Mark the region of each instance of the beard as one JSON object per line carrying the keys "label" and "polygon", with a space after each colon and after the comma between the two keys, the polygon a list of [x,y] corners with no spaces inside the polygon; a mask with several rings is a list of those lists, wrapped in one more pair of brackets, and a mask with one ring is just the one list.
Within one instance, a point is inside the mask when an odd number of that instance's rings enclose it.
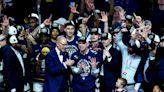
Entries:
{"label": "beard", "polygon": [[11,46],[16,50],[21,51],[21,47],[19,46],[17,45],[19,44],[16,44]]}

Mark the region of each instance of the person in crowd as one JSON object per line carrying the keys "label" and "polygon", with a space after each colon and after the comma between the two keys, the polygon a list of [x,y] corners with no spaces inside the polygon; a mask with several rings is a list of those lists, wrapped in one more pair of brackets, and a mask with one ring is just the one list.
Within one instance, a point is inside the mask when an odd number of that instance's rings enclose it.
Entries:
{"label": "person in crowd", "polygon": [[41,51],[37,56],[36,58],[35,69],[33,77],[33,91],[36,92],[43,92],[43,88],[45,77],[45,59],[46,55],[50,52],[50,49],[47,47],[43,47],[41,50]]}
{"label": "person in crowd", "polygon": [[69,21],[69,22],[65,24],[65,29],[64,29],[66,34],[65,35],[66,39],[68,43],[67,47],[66,48],[67,53],[68,51],[69,57],[70,59],[72,55],[72,54],[78,50],[77,44],[78,38],[76,34],[75,36],[75,33],[76,29],[75,31],[75,26],[73,22],[74,21]]}
{"label": "person in crowd", "polygon": [[34,31],[34,30],[39,24],[39,16],[35,13],[30,13],[32,14],[28,15],[28,19],[26,20],[28,20],[28,24],[24,26],[28,26],[26,27],[28,28],[30,33]]}
{"label": "person in crowd", "polygon": [[162,86],[164,82],[164,78],[163,71],[164,73],[162,66],[163,68],[164,64],[163,59],[164,61],[163,56],[164,58],[163,54],[161,54],[164,50],[163,48],[164,46],[163,42],[164,43],[163,39],[164,37],[161,37],[160,41],[161,39],[161,41],[158,48],[157,49],[156,53],[155,54],[155,60],[154,60],[150,62],[149,61],[149,65],[146,72],[145,73],[147,77],[147,79],[149,82],[149,83],[153,85],[154,84],[159,84],[157,85]]}
{"label": "person in crowd", "polygon": [[73,76],[72,84],[73,92],[95,92],[95,83],[96,77],[97,77],[99,72],[99,68],[97,66],[98,63],[97,58],[94,52],[93,52],[88,48],[90,43],[86,42],[86,37],[82,36],[83,37],[80,37],[78,41],[78,45],[79,51],[78,51],[74,53],[73,54],[71,59],[75,61],[75,62],[71,68],[72,68]]}
{"label": "person in crowd", "polygon": [[154,85],[152,92],[162,92],[161,87],[158,85]]}
{"label": "person in crowd", "polygon": [[127,92],[126,85],[127,87],[127,80],[123,78],[118,78],[115,86],[116,88],[111,92]]}
{"label": "person in crowd", "polygon": [[112,92],[112,89],[114,89],[116,80],[120,77],[119,75],[121,71],[121,62],[120,64],[121,58],[121,54],[117,49],[113,47],[112,42],[112,35],[109,33],[102,33],[101,36],[101,41],[103,45],[103,58],[100,74],[100,91],[103,92]]}
{"label": "person in crowd", "polygon": [[47,54],[45,61],[45,77],[44,88],[44,92],[66,92],[67,88],[68,90],[68,86],[69,72],[70,74],[69,67],[71,67],[74,63],[74,61],[70,59],[68,59],[68,55],[65,51],[65,50],[67,46],[67,41],[65,37],[61,36],[60,36],[57,38],[56,47]]}
{"label": "person in crowd", "polygon": [[121,51],[122,55],[122,65],[121,76],[126,79],[129,85],[128,84],[127,89],[129,92],[133,92],[139,90],[139,88],[141,84],[142,83],[137,83],[135,82],[139,82],[141,81],[140,76],[140,68],[143,66],[141,66],[143,62],[145,62],[147,53],[143,53],[146,55],[141,55],[140,51],[142,51],[140,48],[139,50],[137,46],[137,42],[134,43],[132,40],[132,39],[127,41],[127,43],[122,41],[122,36],[124,32],[127,32],[127,29],[126,28],[122,28],[120,32],[118,33],[117,38],[117,44],[119,47]]}
{"label": "person in crowd", "polygon": [[[102,58],[103,52],[102,47],[103,49],[102,43],[100,41],[101,35],[100,37],[101,32],[100,34],[100,29],[98,28],[91,28],[90,33],[90,39],[88,40],[90,40],[89,44],[90,42],[89,46],[90,44],[89,48],[93,51],[96,52],[97,58],[98,56],[98,61],[101,61],[99,62],[103,61]],[[98,66],[100,67],[99,64]]]}
{"label": "person in crowd", "polygon": [[18,41],[15,35],[12,35],[9,39],[9,44],[4,46],[2,49],[3,54],[4,66],[4,79],[6,86],[6,91],[9,92],[23,92],[24,88],[24,84],[25,80],[24,81],[25,75],[25,67],[24,63],[23,58],[20,52],[20,48],[18,46]]}
{"label": "person in crowd", "polygon": [[57,38],[60,34],[60,29],[59,31],[58,27],[51,27],[50,30],[50,39],[48,43],[49,44],[51,49],[52,49],[56,46],[56,42]]}

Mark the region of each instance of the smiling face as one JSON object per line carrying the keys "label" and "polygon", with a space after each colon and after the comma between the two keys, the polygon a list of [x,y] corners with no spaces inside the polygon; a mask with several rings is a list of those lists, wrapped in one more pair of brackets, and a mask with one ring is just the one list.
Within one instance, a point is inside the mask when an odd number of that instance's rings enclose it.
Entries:
{"label": "smiling face", "polygon": [[79,41],[78,46],[81,52],[83,52],[88,48],[89,44],[85,42],[86,43],[82,42],[80,42]]}
{"label": "smiling face", "polygon": [[65,37],[63,37],[59,36],[57,39],[57,43],[56,44],[58,48],[61,52],[64,52],[67,46],[67,39],[66,41]]}
{"label": "smiling face", "polygon": [[90,40],[94,42],[98,41],[100,37],[101,36],[97,33],[91,33],[90,32],[91,36]]}

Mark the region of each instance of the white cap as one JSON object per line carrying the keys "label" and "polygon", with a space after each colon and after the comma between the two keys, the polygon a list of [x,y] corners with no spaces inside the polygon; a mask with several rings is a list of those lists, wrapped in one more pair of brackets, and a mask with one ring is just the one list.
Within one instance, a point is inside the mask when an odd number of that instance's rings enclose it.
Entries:
{"label": "white cap", "polygon": [[102,12],[98,9],[95,9],[94,11],[95,13],[99,13]]}
{"label": "white cap", "polygon": [[38,33],[45,33],[49,34],[50,33],[48,28],[45,27],[39,30],[41,31]]}
{"label": "white cap", "polygon": [[18,41],[15,35],[12,35],[9,39],[9,41],[11,44],[18,43]]}
{"label": "white cap", "polygon": [[154,40],[156,42],[160,42],[160,39],[158,35],[155,35]]}
{"label": "white cap", "polygon": [[11,35],[16,35],[17,34],[17,30],[14,26],[10,26],[8,30],[8,34]]}
{"label": "white cap", "polygon": [[67,24],[67,20],[64,18],[62,17],[58,19],[53,21],[53,25],[55,23],[61,25],[65,25],[66,22]]}
{"label": "white cap", "polygon": [[36,13],[32,13],[27,17],[36,17],[34,18],[39,19],[39,17]]}

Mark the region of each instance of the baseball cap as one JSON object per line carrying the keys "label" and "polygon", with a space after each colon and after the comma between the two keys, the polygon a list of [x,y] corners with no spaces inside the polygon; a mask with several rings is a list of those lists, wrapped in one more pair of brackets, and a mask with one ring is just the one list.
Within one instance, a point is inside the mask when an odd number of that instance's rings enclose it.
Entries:
{"label": "baseball cap", "polygon": [[101,40],[111,39],[112,37],[110,33],[102,33],[101,36]]}
{"label": "baseball cap", "polygon": [[18,43],[18,41],[15,35],[12,35],[9,39],[9,41],[11,44]]}
{"label": "baseball cap", "polygon": [[80,38],[79,36],[78,42],[81,42],[86,43],[86,37],[85,36],[81,36]]}

